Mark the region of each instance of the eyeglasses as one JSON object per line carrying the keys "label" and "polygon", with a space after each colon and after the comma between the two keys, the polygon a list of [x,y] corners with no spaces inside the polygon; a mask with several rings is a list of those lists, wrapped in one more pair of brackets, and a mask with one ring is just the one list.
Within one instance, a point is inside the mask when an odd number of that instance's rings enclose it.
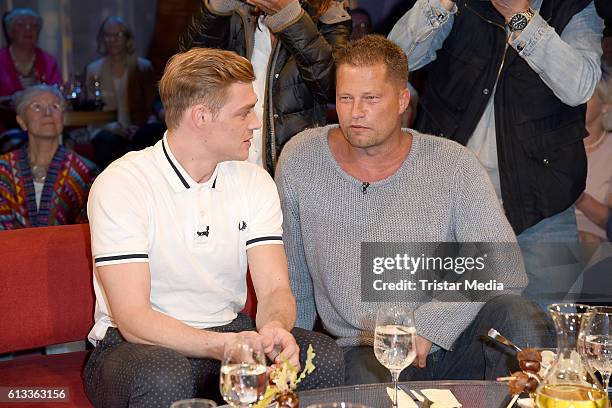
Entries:
{"label": "eyeglasses", "polygon": [[63,112],[65,108],[61,104],[57,103],[49,104],[45,104],[37,102],[33,102],[28,106],[33,112],[38,113],[46,113],[50,111],[53,115],[59,114]]}
{"label": "eyeglasses", "polygon": [[37,30],[41,28],[40,23],[36,22],[37,21],[21,20],[17,20],[13,22],[12,26],[18,28],[26,28],[35,29]]}
{"label": "eyeglasses", "polygon": [[103,33],[103,36],[105,40],[118,39],[122,38],[126,36],[124,32],[118,32],[114,33]]}

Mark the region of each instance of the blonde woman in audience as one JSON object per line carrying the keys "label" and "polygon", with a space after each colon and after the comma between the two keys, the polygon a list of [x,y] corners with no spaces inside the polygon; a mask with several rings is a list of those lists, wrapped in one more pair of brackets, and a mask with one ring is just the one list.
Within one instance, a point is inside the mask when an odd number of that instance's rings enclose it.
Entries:
{"label": "blonde woman in audience", "polygon": [[105,111],[117,111],[117,120],[104,126],[103,131],[93,130],[93,142],[96,153],[96,161],[99,166],[104,167],[125,152],[129,141],[139,127],[145,124],[153,114],[153,107],[156,92],[155,77],[151,62],[136,55],[133,32],[122,17],[116,16],[109,16],[102,23],[98,33],[98,50],[102,57],[87,65],[86,70],[86,86],[88,99],[93,100],[95,96],[95,81],[99,81],[101,96]]}

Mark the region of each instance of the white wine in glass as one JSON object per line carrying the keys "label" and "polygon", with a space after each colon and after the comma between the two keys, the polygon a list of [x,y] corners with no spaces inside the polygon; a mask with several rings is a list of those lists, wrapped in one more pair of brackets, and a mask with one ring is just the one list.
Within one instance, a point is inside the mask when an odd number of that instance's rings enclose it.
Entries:
{"label": "white wine in glass", "polygon": [[601,374],[603,382],[604,390],[608,392],[609,383],[612,372],[612,307],[599,306],[591,308],[590,312],[586,315],[582,323],[580,337],[584,340],[580,350],[583,357],[592,370],[597,371]]}
{"label": "white wine in glass", "polygon": [[264,396],[268,382],[265,357],[261,343],[257,339],[249,337],[239,337],[237,341],[232,344],[225,350],[220,373],[220,391],[225,401],[232,407],[250,407],[260,401]]}
{"label": "white wine in glass", "polygon": [[376,357],[381,364],[390,370],[394,386],[393,407],[397,407],[397,399],[398,381],[401,371],[412,363],[416,357],[416,331],[413,310],[403,306],[395,305],[393,306],[384,306],[379,309],[377,313],[374,337],[374,352]]}

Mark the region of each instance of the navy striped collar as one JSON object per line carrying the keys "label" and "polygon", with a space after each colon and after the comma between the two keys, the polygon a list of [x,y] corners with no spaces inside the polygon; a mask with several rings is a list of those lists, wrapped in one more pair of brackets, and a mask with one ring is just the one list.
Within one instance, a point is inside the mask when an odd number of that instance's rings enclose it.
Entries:
{"label": "navy striped collar", "polygon": [[202,187],[207,186],[213,189],[219,190],[220,186],[219,181],[219,165],[217,165],[209,181],[200,184],[193,180],[191,177],[174,156],[169,147],[166,133],[160,143],[163,156],[162,162],[169,164],[168,165],[164,172],[168,180],[173,187],[175,191],[179,192],[187,190],[194,187]]}

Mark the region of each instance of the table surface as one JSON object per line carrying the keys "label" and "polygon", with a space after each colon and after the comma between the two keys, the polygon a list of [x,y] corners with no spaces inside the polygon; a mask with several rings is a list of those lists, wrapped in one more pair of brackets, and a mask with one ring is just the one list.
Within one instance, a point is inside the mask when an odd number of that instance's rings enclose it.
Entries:
{"label": "table surface", "polygon": [[[426,381],[404,382],[400,383],[400,387],[410,395],[409,389],[419,390],[431,388],[450,389],[464,408],[506,408],[511,399],[506,384],[489,381],[469,381]],[[306,407],[311,404],[327,402],[353,402],[368,405],[374,408],[387,408],[392,406],[391,401],[386,392],[386,387],[392,387],[392,383],[383,383],[312,390],[299,393],[300,407]]]}
{"label": "table surface", "polygon": [[66,111],[64,114],[64,125],[70,127],[75,127],[93,125],[102,125],[116,120],[117,116],[117,111]]}

